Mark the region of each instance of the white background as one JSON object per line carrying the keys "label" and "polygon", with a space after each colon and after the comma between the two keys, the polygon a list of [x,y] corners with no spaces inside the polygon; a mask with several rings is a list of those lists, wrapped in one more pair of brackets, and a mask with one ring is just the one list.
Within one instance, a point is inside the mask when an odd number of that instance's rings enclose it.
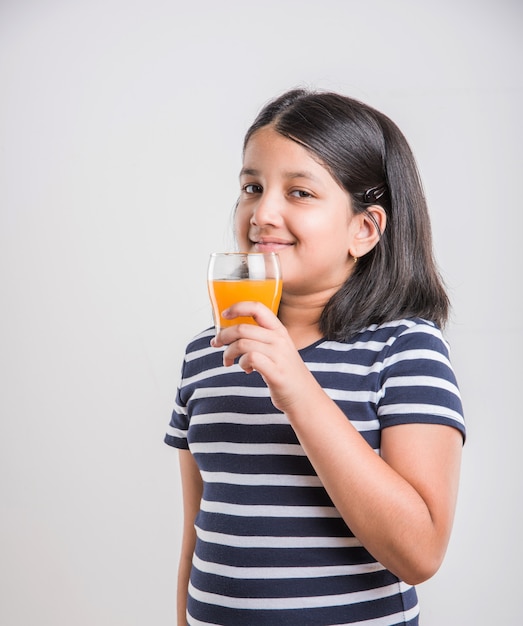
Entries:
{"label": "white background", "polygon": [[362,99],[389,115],[403,129],[418,159],[432,214],[436,254],[455,307],[447,333],[464,400],[469,434],[465,448],[459,507],[446,561],[436,576],[419,588],[424,626],[519,626],[523,621],[521,594],[522,524],[521,408],[519,400],[522,356],[520,246],[522,200],[523,4],[518,0],[286,0],[181,2],[160,0],[0,0],[0,350],[0,625],[5,626],[172,626],[181,510],[176,453],[163,443],[186,341],[211,322],[204,281],[208,252],[230,247],[230,216],[237,192],[243,134],[263,103],[287,88],[301,85],[332,89]]}

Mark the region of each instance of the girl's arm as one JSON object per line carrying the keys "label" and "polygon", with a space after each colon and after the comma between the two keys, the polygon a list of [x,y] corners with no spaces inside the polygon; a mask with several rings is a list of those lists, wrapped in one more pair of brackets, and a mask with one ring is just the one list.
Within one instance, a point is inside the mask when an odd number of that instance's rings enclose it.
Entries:
{"label": "girl's arm", "polygon": [[382,433],[381,457],[374,452],[334,403],[318,386],[312,391],[313,382],[309,381],[301,400],[289,407],[286,413],[304,449],[336,507],[355,535],[372,555],[386,567],[407,583],[418,584],[430,578],[440,566],[448,544],[453,521],[458,487],[462,442],[462,437],[458,430],[448,426],[421,424],[395,426],[384,429]]}
{"label": "girl's arm", "polygon": [[407,583],[417,584],[431,577],[440,565],[448,544],[456,504],[463,437],[458,430],[448,426],[427,424],[410,424],[387,427],[382,431],[381,456],[377,455],[330,397],[326,394],[302,360],[285,328],[271,312],[253,303],[240,303],[231,308],[232,315],[254,315],[259,325],[238,325],[222,330],[212,342],[217,347],[225,345],[224,364],[231,365],[236,358],[247,373],[257,370],[268,385],[274,405],[286,414],[305,452],[339,512],[354,534],[376,559]]}
{"label": "girl's arm", "polygon": [[183,508],[184,512],[183,533],[178,573],[177,594],[177,620],[178,626],[186,626],[187,622],[186,614],[187,594],[193,554],[196,541],[194,522],[199,509],[202,495],[202,480],[199,470],[192,454],[187,450],[179,450],[179,458],[183,497]]}

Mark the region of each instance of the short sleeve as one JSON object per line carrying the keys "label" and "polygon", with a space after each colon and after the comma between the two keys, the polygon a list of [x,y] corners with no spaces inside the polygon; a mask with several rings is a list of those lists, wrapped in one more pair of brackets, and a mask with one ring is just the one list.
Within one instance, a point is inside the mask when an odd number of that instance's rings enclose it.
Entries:
{"label": "short sleeve", "polygon": [[439,329],[432,324],[424,323],[417,323],[405,329],[391,344],[383,364],[378,415],[382,428],[400,424],[417,423],[444,424],[459,429],[464,439],[466,434],[462,403],[456,379],[449,357],[449,348]]}
{"label": "short sleeve", "polygon": [[176,448],[185,449],[189,449],[187,437],[189,421],[186,408],[179,403],[180,397],[180,391],[178,388],[176,399],[176,403],[164,438],[164,442],[169,445]]}
{"label": "short sleeve", "polygon": [[164,439],[165,443],[173,447],[181,449],[188,449],[189,447],[187,438],[189,425],[189,417],[186,404],[182,398],[181,392],[187,361],[187,354],[183,362],[181,376],[181,382],[177,389],[175,404]]}

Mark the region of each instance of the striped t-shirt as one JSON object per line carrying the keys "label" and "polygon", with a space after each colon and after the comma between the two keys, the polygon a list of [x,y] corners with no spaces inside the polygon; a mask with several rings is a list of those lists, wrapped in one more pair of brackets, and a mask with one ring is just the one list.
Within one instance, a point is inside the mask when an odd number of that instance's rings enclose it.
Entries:
{"label": "striped t-shirt", "polygon": [[[415,588],[405,584],[372,557],[344,523],[307,458],[284,414],[274,407],[263,379],[258,373],[247,374],[238,366],[222,367],[222,351],[208,345],[215,329],[209,329],[193,339],[187,347],[176,403],[165,440],[170,445],[191,451],[201,471],[204,487],[200,510],[195,522],[197,538],[189,587],[187,622],[191,626],[292,626],[363,625],[370,626],[417,625],[419,610]],[[316,379],[378,455],[382,428],[412,422],[451,425],[465,434],[461,401],[444,338],[433,324],[417,319],[408,319],[367,328],[347,343],[321,340],[299,352]]]}

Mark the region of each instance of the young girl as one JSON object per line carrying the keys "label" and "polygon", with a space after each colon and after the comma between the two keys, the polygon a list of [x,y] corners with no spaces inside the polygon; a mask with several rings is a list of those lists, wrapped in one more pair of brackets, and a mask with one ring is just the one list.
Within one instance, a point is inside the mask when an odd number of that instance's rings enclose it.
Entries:
{"label": "young girl", "polygon": [[414,159],[404,136],[386,116],[361,103],[338,94],[292,90],[266,105],[246,134],[235,223],[238,250],[279,253],[284,282],[278,317],[258,302],[239,302],[229,309],[226,317],[253,316],[258,325],[238,324],[216,333],[214,328],[204,331],[188,345],[180,384],[166,442],[179,448],[184,504],[184,528],[178,583],[178,623],[194,626],[412,625],[418,624],[419,609],[414,585],[430,578],[442,563],[451,530],[458,487],[461,451],[465,433],[460,397],[441,330],[446,320],[449,302],[433,259],[429,218]]}

